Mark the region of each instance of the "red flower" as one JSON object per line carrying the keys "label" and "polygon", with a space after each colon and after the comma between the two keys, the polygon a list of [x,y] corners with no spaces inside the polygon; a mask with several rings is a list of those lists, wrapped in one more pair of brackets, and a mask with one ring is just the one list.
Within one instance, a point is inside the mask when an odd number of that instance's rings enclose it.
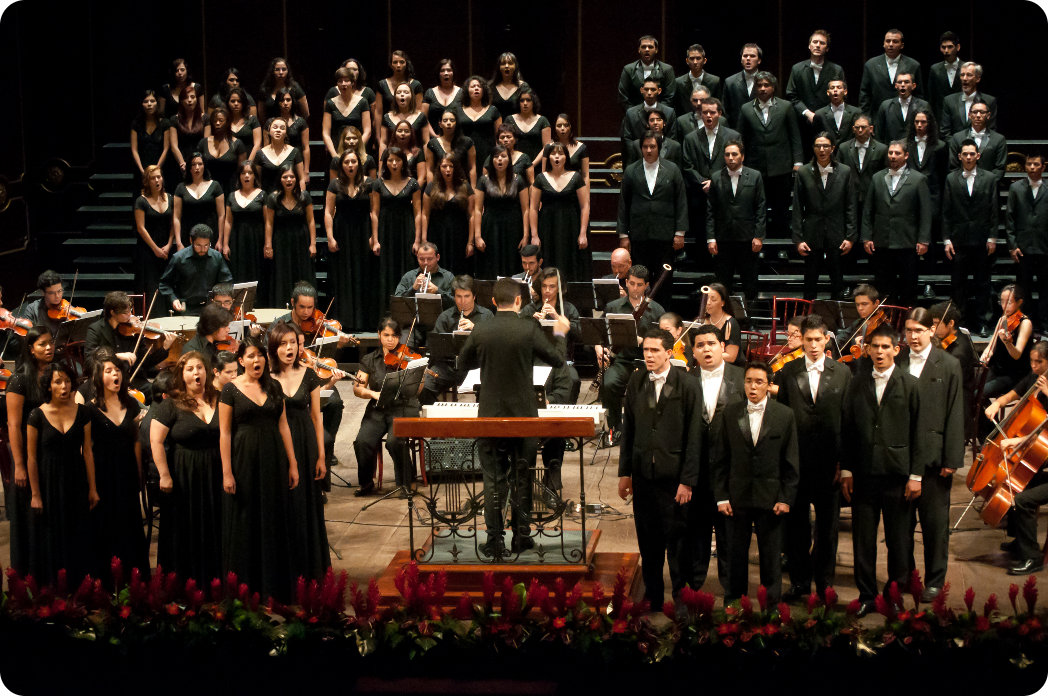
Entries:
{"label": "red flower", "polygon": [[780,602],[778,605],[778,609],[780,621],[785,624],[790,623],[791,619],[791,611],[789,605],[784,602]]}
{"label": "red flower", "polygon": [[901,607],[903,603],[900,589],[897,582],[893,581],[889,587],[889,597],[893,605]]}
{"label": "red flower", "polygon": [[556,617],[553,621],[554,628],[559,629],[563,629],[566,625],[566,618],[562,616]]}
{"label": "red flower", "polygon": [[1013,612],[1017,614],[1018,612],[1016,604],[1016,600],[1019,592],[1019,588],[1017,584],[1013,583],[1010,586],[1008,595],[1010,601],[1013,608]]}
{"label": "red flower", "polygon": [[165,609],[168,614],[173,616],[179,614],[179,608],[177,604],[173,602],[169,602],[165,607]]}
{"label": "red flower", "polygon": [[1035,608],[1038,592],[1036,588],[1036,577],[1033,575],[1029,575],[1023,587],[1023,597],[1027,604],[1027,611],[1032,614]]}
{"label": "red flower", "polygon": [[753,609],[752,602],[748,596],[749,595],[743,595],[740,599],[740,607],[742,611],[744,617],[749,617],[752,613]]}
{"label": "red flower", "polygon": [[621,619],[614,622],[612,628],[612,633],[617,634],[621,634],[626,632],[627,626],[627,622]]}
{"label": "red flower", "polygon": [[671,601],[664,602],[662,610],[664,615],[672,621],[676,619],[676,609],[674,603]]}
{"label": "red flower", "polygon": [[826,587],[824,594],[824,600],[826,608],[831,608],[835,606],[837,602],[838,596],[834,588],[832,587]]}
{"label": "red flower", "polygon": [[990,622],[988,617],[984,616],[976,616],[975,626],[976,630],[980,632],[984,632],[990,629]]}
{"label": "red flower", "polygon": [[126,619],[130,616],[132,611],[130,606],[126,605],[120,608],[119,615],[121,619]]}
{"label": "red flower", "polygon": [[768,594],[767,589],[762,583],[758,588],[757,595],[758,604],[762,612],[766,609],[767,605],[767,598]]}
{"label": "red flower", "polygon": [[973,611],[973,607],[975,598],[975,593],[974,588],[968,587],[964,595],[964,602],[969,612]]}
{"label": "red flower", "polygon": [[988,617],[994,612],[998,611],[998,602],[996,594],[991,594],[986,601],[984,607],[984,616]]}
{"label": "red flower", "polygon": [[923,585],[919,571],[915,568],[911,573],[909,587],[910,593],[913,597],[915,605],[919,605],[921,595],[923,591]]}
{"label": "red flower", "polygon": [[806,602],[807,610],[809,614],[815,611],[819,598],[816,593],[812,593],[807,597]]}

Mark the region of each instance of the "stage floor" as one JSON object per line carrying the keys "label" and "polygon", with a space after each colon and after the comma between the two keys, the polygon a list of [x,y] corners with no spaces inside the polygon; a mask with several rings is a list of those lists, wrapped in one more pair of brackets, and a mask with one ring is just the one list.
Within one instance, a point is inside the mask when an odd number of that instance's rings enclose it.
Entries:
{"label": "stage floor", "polygon": [[[353,496],[358,482],[352,444],[366,402],[354,397],[346,384],[338,385],[347,405],[335,448],[339,463],[325,510],[334,569],[347,571],[351,579],[366,584],[370,578],[380,576],[397,553],[408,548],[407,502],[393,497],[365,511],[360,508],[375,498]],[[947,580],[951,587],[949,605],[962,606],[964,589],[974,586],[979,606],[992,591],[1004,602],[1010,583],[1023,584],[1025,577],[1011,577],[1006,572],[1011,558],[998,547],[1006,538],[1004,531],[987,528],[973,507],[951,537]],[[586,503],[605,503],[603,515],[587,515],[586,530],[600,530],[599,552],[637,552],[632,507],[617,497],[618,449],[595,450],[591,444],[584,449]],[[843,604],[858,596],[852,573],[853,563],[850,508],[843,509],[841,519],[836,588]],[[579,496],[579,466],[577,453],[568,453],[563,471],[564,497],[577,502]],[[951,524],[955,523],[971,499],[964,482],[967,468],[954,475],[951,508]],[[0,562],[9,562],[9,523],[0,521]],[[754,593],[758,583],[756,540],[751,544],[750,587]],[[883,534],[878,535],[878,577],[883,579],[887,573]],[[716,577],[715,560],[712,563],[705,589],[719,596],[723,594]],[[386,490],[393,486],[393,469],[387,454],[384,470]],[[918,530],[915,548],[918,568],[923,570],[923,547]],[[594,396],[583,383],[581,401],[590,402]],[[565,529],[579,529],[578,519],[565,519]],[[1041,515],[1039,538],[1043,540],[1048,522]],[[342,487],[338,476],[353,484],[353,488]],[[1037,581],[1044,581],[1048,574],[1040,572]],[[155,562],[155,531],[151,558]],[[642,584],[636,583],[638,595]]]}

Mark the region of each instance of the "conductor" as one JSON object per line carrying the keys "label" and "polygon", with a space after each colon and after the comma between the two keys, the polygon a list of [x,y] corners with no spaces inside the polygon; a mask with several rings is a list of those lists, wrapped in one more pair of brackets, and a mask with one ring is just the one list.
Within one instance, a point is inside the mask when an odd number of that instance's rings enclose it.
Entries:
{"label": "conductor", "polygon": [[[478,398],[480,417],[538,417],[538,411],[532,376],[536,357],[556,368],[564,365],[564,340],[570,328],[567,318],[561,315],[554,326],[555,346],[549,342],[536,322],[518,317],[521,307],[519,281],[503,277],[495,283],[492,295],[498,310],[492,319],[476,325],[459,355],[459,366],[464,369],[480,368],[481,388]],[[530,536],[531,487],[527,478],[531,462],[535,460],[537,444],[533,439],[515,438],[480,438],[478,444],[484,483],[485,523],[488,539],[480,547],[482,554],[499,558],[505,556],[503,503],[507,494],[511,494],[513,535],[510,548],[514,554],[533,548],[535,542]]]}

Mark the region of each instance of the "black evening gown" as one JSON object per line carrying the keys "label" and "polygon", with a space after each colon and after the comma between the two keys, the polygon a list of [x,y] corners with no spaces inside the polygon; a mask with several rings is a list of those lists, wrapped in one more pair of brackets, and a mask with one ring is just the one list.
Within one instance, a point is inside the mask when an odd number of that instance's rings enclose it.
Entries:
{"label": "black evening gown", "polygon": [[127,408],[120,424],[113,423],[97,406],[91,405],[92,440],[95,468],[96,486],[100,501],[92,512],[95,557],[93,567],[96,577],[108,579],[111,560],[114,556],[120,558],[126,573],[137,567],[145,577],[149,574],[148,546],[143,523],[139,478],[139,467],[135,452],[139,431],[136,419],[139,409],[138,402],[131,399],[132,405]]}
{"label": "black evening gown", "polygon": [[306,369],[302,381],[294,395],[284,397],[287,418],[298,466],[299,480],[297,487],[289,492],[289,531],[291,554],[291,578],[297,578],[301,576],[308,580],[321,579],[331,565],[324,515],[324,507],[321,498],[321,481],[314,480],[316,464],[319,457],[315,427],[310,415],[311,393],[325,382],[312,370]]}
{"label": "black evening gown", "polygon": [[449,109],[453,109],[460,104],[465,95],[465,91],[460,87],[456,87],[455,95],[450,103],[445,105],[440,102],[437,96],[436,88],[431,88],[426,90],[423,95],[423,103],[429,105],[428,114],[428,120],[434,132],[439,132],[441,118],[444,112]]}
{"label": "black evening gown", "polygon": [[504,196],[492,193],[488,186],[488,177],[482,177],[478,182],[478,190],[484,192],[484,213],[481,220],[481,236],[487,247],[484,252],[477,252],[477,278],[492,280],[500,276],[508,276],[519,272],[520,264],[519,245],[523,237],[524,227],[519,197],[520,190],[527,187],[527,183],[523,176],[516,174],[517,190],[511,195]]}
{"label": "black evening gown", "polygon": [[255,305],[259,307],[273,307],[275,301],[268,288],[268,273],[263,274],[263,268],[267,265],[264,256],[264,221],[263,208],[266,194],[257,188],[246,206],[242,205],[235,190],[226,197],[227,213],[232,215],[229,243],[231,248],[229,254],[229,266],[235,282],[259,281]]}
{"label": "black evening gown", "polygon": [[291,145],[291,151],[280,163],[274,163],[265,153],[261,147],[256,155],[255,162],[258,166],[259,172],[259,187],[268,193],[278,190],[280,186],[280,176],[285,168],[293,167],[304,160],[300,149]]}
{"label": "black evening gown", "polygon": [[[331,115],[331,129],[330,133],[332,141],[337,145],[340,141],[340,137],[344,128],[351,126],[356,127],[363,135],[363,114],[369,112],[369,104],[363,95],[359,95],[347,114],[340,112],[333,98],[326,99],[324,103],[324,112]],[[371,130],[375,130],[373,123]]]}
{"label": "black evening gown", "polygon": [[[512,168],[514,173],[527,178],[528,174],[528,170],[532,168],[533,162],[531,158],[518,150],[514,150]],[[483,164],[483,171],[477,174],[488,174],[491,159],[490,154]],[[527,186],[527,181],[524,182]]]}
{"label": "black evening gown", "polygon": [[507,98],[503,98],[495,84],[491,84],[492,98],[492,105],[498,109],[504,121],[509,116],[519,112],[519,100],[522,90],[528,87],[527,83],[522,81],[515,91]]}
{"label": "black evening gown", "polygon": [[469,198],[474,193],[467,180],[465,193],[457,193],[453,198],[446,200],[443,206],[438,208],[432,200],[433,194],[441,189],[437,181],[427,185],[426,194],[431,197],[431,202],[427,227],[426,240],[437,245],[441,266],[456,275],[472,272],[473,259],[466,256],[466,246],[470,235]]}
{"label": "black evening gown", "polygon": [[244,150],[243,145],[237,138],[231,138],[228,149],[219,157],[214,156],[208,146],[208,142],[205,137],[198,144],[198,150],[203,156],[204,164],[212,179],[218,182],[224,191],[232,191],[238,186],[237,173],[240,155],[246,157],[250,150]]}
{"label": "black evening gown", "polygon": [[184,183],[178,185],[174,192],[175,197],[181,199],[181,218],[180,235],[183,246],[191,246],[190,234],[193,227],[198,224],[206,224],[212,231],[212,245],[218,239],[218,218],[216,202],[217,198],[224,195],[222,187],[217,181],[211,180],[204,192],[199,198],[190,193]]}
{"label": "black evening gown", "polygon": [[506,120],[514,124],[520,133],[517,138],[517,142],[516,149],[527,155],[534,161],[539,157],[543,150],[542,131],[552,126],[546,117],[540,115],[530,130],[525,131],[521,125],[517,116],[510,117]]}
{"label": "black evening gown", "polygon": [[370,196],[372,181],[367,179],[360,185],[355,196],[348,196],[336,179],[329,184],[328,191],[335,194],[335,213],[333,221],[333,234],[340,250],[329,254],[329,287],[333,288],[334,300],[331,314],[342,323],[345,330],[372,330],[376,327],[385,304],[377,291],[379,257],[374,256],[369,245],[371,232],[370,221]]}
{"label": "black evening gown", "polygon": [[[378,93],[382,98],[382,103],[383,111],[389,111],[391,106],[394,102],[394,98],[390,88],[388,79],[381,79],[378,84]],[[413,96],[420,94],[423,90],[421,82],[415,78],[411,78],[408,82]]]}
{"label": "black evening gown", "polygon": [[[418,112],[414,118],[410,119],[402,119],[407,120],[413,131],[416,144],[421,146],[422,142],[422,134],[423,130],[427,124],[427,119],[425,114]],[[396,126],[402,118],[398,116],[393,118],[388,111],[383,115],[382,122],[382,126],[388,130],[389,143],[393,141],[393,133]]]}
{"label": "black evening gown", "polygon": [[[164,118],[159,118],[155,128],[152,132],[147,132],[144,119],[140,117],[133,120],[130,129],[136,133],[139,159],[141,163],[143,173],[149,166],[158,164],[160,157],[163,152],[166,134],[171,124]],[[142,186],[141,174],[132,161],[130,170],[132,174],[131,190],[137,195]]]}
{"label": "black evening gown", "polygon": [[295,116],[287,128],[286,135],[286,142],[301,149],[302,147],[302,134],[303,130],[308,129],[308,122],[301,116]]}
{"label": "black evening gown", "polygon": [[[253,116],[248,116],[239,130],[233,130],[231,124],[231,136],[241,143],[245,152],[249,157],[254,147],[254,137],[253,133],[254,129],[261,127],[257,117]],[[262,147],[260,142],[260,148]]]}
{"label": "black evening gown", "polygon": [[496,107],[489,105],[481,115],[475,120],[468,116],[460,103],[456,110],[459,126],[462,133],[473,141],[476,151],[476,166],[481,167],[487,160],[496,142],[495,123],[500,117],[500,113]]}
{"label": "black evening gown", "polygon": [[[169,259],[157,257],[138,234],[136,234],[135,258],[136,274],[136,288],[140,294],[150,294],[158,287],[160,279]],[[162,213],[155,210],[144,196],[138,196],[135,202],[135,209],[144,211],[144,226],[153,242],[158,246],[162,247],[167,244],[170,238],[173,215],[173,199],[171,194],[166,194],[166,208]],[[174,253],[176,248],[172,247],[169,256]]]}
{"label": "black evening gown", "polygon": [[541,191],[541,206],[538,216],[538,230],[545,267],[558,267],[567,280],[588,280],[592,274],[591,254],[588,248],[583,250],[578,248],[581,216],[577,195],[577,190],[585,185],[580,172],[574,172],[563,190],[555,191],[544,173],[535,177],[535,188]]}
{"label": "black evening gown", "polygon": [[[172,120],[177,113],[179,104],[178,95],[172,95],[170,83],[164,83],[157,91],[158,98],[165,98],[165,103],[164,116]],[[203,99],[204,90],[202,85],[198,83],[193,83],[193,87],[196,92],[199,99]]]}
{"label": "black evening gown", "polygon": [[38,408],[31,412],[28,423],[38,431],[37,454],[39,485],[43,509],[32,513],[30,570],[41,584],[54,583],[60,569],[65,569],[68,585],[75,588],[91,569],[91,547],[92,541],[88,495],[88,481],[83,451],[84,429],[92,420],[87,406],[78,405],[74,424],[64,434],[56,429]]}
{"label": "black evening gown", "polygon": [[[12,481],[5,488],[5,496],[10,496],[10,500],[5,498],[5,511],[10,522],[10,566],[23,576],[30,571],[30,562],[32,551],[32,516],[30,508],[31,490],[28,482],[24,488],[14,484],[12,470]],[[16,374],[8,381],[7,394],[17,394],[23,397],[21,425],[23,463],[27,461],[27,446],[26,433],[30,414],[42,403],[32,398],[28,382],[22,375]]]}
{"label": "black evening gown", "polygon": [[289,532],[289,494],[288,460],[278,425],[284,406],[278,386],[268,394],[261,407],[240,391],[234,382],[224,386],[220,402],[232,408],[233,431],[231,447],[232,471],[236,484],[236,494],[224,494],[222,547],[223,551],[223,571],[236,573],[240,582],[246,582],[252,592],[258,591],[263,599],[272,596],[285,603],[291,600],[292,583]]}
{"label": "black evening gown", "polygon": [[176,572],[182,580],[193,578],[204,588],[215,578],[223,578],[222,553],[222,515],[223,503],[222,470],[219,449],[219,419],[217,406],[210,423],[204,422],[192,412],[178,407],[173,399],[164,399],[154,418],[169,429],[166,445],[169,449],[168,467],[173,481],[173,491],[162,495],[162,519],[159,529],[157,556],[158,566],[166,572]]}
{"label": "black evening gown", "polygon": [[309,235],[306,216],[306,206],[311,204],[308,197],[305,202],[296,202],[294,208],[288,209],[283,202],[283,194],[277,192],[269,195],[266,200],[266,206],[274,211],[273,232],[272,236],[273,258],[272,284],[269,293],[274,302],[278,302],[281,298],[290,298],[292,289],[300,281],[306,281],[316,287],[316,280],[312,259],[309,253]]}
{"label": "black evening gown", "polygon": [[[469,159],[468,154],[470,149],[475,149],[475,145],[471,139],[467,137],[462,137],[454,148],[452,154],[457,160],[465,176],[469,178]],[[439,138],[434,137],[427,141],[426,148],[433,153],[433,165],[431,174],[434,179],[439,174],[439,163],[444,157],[446,153],[442,143]],[[476,159],[478,163],[482,160]]]}
{"label": "black evening gown", "polygon": [[378,295],[381,300],[381,307],[385,308],[389,303],[389,298],[393,295],[402,276],[410,267],[418,265],[413,260],[412,247],[415,237],[415,216],[412,197],[420,188],[415,178],[409,178],[401,191],[395,195],[388,190],[386,180],[379,179],[374,182],[373,190],[380,196],[380,207],[378,219],[378,240],[381,246],[378,262],[379,273],[378,284]]}

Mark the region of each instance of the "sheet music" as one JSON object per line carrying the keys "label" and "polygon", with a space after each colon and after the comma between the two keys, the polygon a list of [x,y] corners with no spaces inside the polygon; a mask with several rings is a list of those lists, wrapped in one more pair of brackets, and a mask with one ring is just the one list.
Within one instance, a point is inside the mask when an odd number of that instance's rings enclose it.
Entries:
{"label": "sheet music", "polygon": [[[471,393],[475,391],[475,386],[482,383],[480,375],[480,368],[476,368],[468,372],[465,379],[459,389],[459,393]],[[552,370],[551,366],[541,366],[537,365],[533,367],[533,386],[544,386]]]}

